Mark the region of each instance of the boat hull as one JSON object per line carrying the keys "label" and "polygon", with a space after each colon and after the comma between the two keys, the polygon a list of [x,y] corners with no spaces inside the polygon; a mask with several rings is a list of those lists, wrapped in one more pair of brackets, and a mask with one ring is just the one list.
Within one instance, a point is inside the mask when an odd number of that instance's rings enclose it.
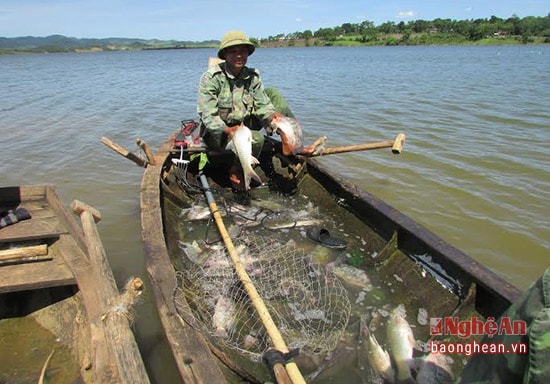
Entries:
{"label": "boat hull", "polygon": [[[292,169],[292,186],[284,191],[307,195],[314,205],[322,206],[323,211],[343,222],[350,238],[362,238],[361,252],[371,256],[360,261],[360,268],[370,273],[376,273],[378,281],[383,282],[392,306],[403,303],[409,308],[426,310],[433,317],[457,316],[466,319],[476,316],[482,318],[499,316],[520,294],[519,290],[409,217],[398,211],[379,199],[332,172],[320,162],[313,159],[286,162],[282,159],[282,168]],[[266,380],[256,376],[257,372],[228,357],[214,340],[198,327],[193,327],[195,315],[190,307],[176,308],[173,295],[177,287],[176,272],[181,268],[174,253],[177,248],[177,240],[172,228],[181,220],[181,209],[190,206],[194,198],[177,183],[173,176],[174,159],[178,160],[178,153],[174,151],[173,140],[169,139],[155,154],[155,166],[148,166],[143,176],[141,199],[142,234],[146,255],[146,264],[163,326],[183,381],[196,382],[213,379],[209,375],[212,367],[217,380],[227,379],[228,369],[251,382]],[[309,380],[316,379],[320,373],[330,375],[331,367],[312,367],[305,361],[300,363]],[[212,177],[210,184],[226,188]],[[356,321],[359,315],[353,313],[349,323]],[[190,358],[189,353],[201,356],[200,360]]]}

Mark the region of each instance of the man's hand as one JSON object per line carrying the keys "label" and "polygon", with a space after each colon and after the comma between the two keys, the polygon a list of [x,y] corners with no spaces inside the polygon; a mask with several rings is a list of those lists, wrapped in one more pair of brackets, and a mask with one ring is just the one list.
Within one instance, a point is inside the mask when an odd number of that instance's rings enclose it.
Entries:
{"label": "man's hand", "polygon": [[270,123],[274,121],[272,120],[279,119],[285,117],[283,114],[276,112],[272,114],[270,118]]}
{"label": "man's hand", "polygon": [[222,130],[231,138],[233,138],[233,136],[237,129],[241,127],[241,125],[236,125],[234,126],[226,127]]}

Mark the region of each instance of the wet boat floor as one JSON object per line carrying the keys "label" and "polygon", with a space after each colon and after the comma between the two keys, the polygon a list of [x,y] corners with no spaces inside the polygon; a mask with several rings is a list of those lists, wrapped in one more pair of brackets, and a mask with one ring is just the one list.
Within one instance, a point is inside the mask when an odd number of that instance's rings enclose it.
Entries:
{"label": "wet boat floor", "polygon": [[[400,304],[403,304],[417,344],[416,357],[427,354],[426,344],[430,338],[429,317],[457,316],[462,319],[481,318],[470,303],[461,303],[457,295],[430,275],[427,270],[408,256],[417,256],[416,260],[429,258],[429,255],[405,255],[397,247],[398,239],[385,240],[345,208],[346,202],[336,199],[312,178],[307,176],[302,179],[299,192],[290,196],[281,194],[266,187],[252,189],[249,204],[245,205],[235,202],[233,193],[227,189],[214,190],[214,197],[227,229],[234,239],[250,234],[275,239],[282,243],[290,241],[314,262],[324,266],[349,265],[348,271],[360,270],[366,272],[371,286],[367,289],[363,286],[358,286],[352,276],[338,276],[346,289],[346,294],[351,306],[349,320],[342,338],[334,351],[320,356],[297,359],[299,366],[308,382],[322,383],[341,380],[352,383],[368,382],[371,373],[360,327],[366,322],[382,346],[388,350],[386,328],[389,312]],[[177,270],[189,268],[182,258],[181,243],[213,244],[220,239],[215,223],[210,218],[202,192],[181,200],[165,192],[164,213],[168,246]],[[307,233],[308,228],[325,228],[334,237],[347,242],[346,249],[330,249],[308,238]],[[452,355],[452,368],[457,378],[467,359],[461,355]],[[176,183],[170,183],[169,190],[177,189]],[[245,358],[240,364],[244,366],[248,365]],[[454,341],[447,336],[442,341]],[[210,338],[213,343],[220,342],[215,338]]]}

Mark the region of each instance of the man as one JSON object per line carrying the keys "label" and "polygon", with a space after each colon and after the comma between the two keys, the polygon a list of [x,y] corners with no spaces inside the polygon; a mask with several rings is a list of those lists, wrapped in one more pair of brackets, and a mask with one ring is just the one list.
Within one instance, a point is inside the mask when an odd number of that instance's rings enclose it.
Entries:
{"label": "man", "polygon": [[[207,146],[214,149],[224,149],[236,130],[243,123],[252,130],[252,152],[255,157],[259,157],[266,137],[259,131],[264,127],[268,134],[272,135],[271,120],[283,114],[292,118],[293,116],[281,95],[274,89],[265,90],[258,70],[246,66],[248,57],[255,52],[255,47],[244,33],[239,31],[229,31],[223,36],[218,52],[218,58],[225,61],[212,66],[201,76],[197,109],[200,119],[203,139]],[[230,179],[234,189],[242,190],[244,185],[241,165],[235,157],[229,172]]]}

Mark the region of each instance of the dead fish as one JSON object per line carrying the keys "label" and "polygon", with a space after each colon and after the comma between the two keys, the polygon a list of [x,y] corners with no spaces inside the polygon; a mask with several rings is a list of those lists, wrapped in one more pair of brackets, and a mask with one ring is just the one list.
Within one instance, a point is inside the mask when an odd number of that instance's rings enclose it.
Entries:
{"label": "dead fish", "polygon": [[344,282],[357,288],[359,288],[369,292],[373,289],[372,283],[369,277],[365,271],[361,269],[356,268],[348,264],[343,263],[339,264],[335,262],[333,263],[328,263],[326,266],[327,270],[331,271],[334,275]]}
{"label": "dead fish", "polygon": [[420,360],[419,365],[420,367],[416,378],[417,384],[450,384],[454,382],[454,376],[448,360],[450,358],[443,354],[437,353],[431,353]]}
{"label": "dead fish", "polygon": [[307,219],[305,220],[297,220],[286,223],[275,224],[271,225],[266,225],[266,228],[273,230],[284,229],[299,227],[304,227],[317,225],[322,224],[322,220],[318,219]]}
{"label": "dead fish", "polygon": [[242,349],[249,350],[253,348],[259,344],[259,340],[257,336],[250,334],[246,334],[243,338],[241,345]]}
{"label": "dead fish", "polygon": [[232,139],[228,144],[226,149],[231,149],[237,156],[242,167],[244,176],[245,190],[250,190],[250,180],[253,178],[261,184],[262,180],[252,168],[252,164],[259,164],[259,162],[252,154],[252,135],[250,129],[242,123],[241,125],[234,133]]}
{"label": "dead fish", "polygon": [[217,300],[212,318],[212,325],[214,332],[217,337],[224,338],[229,338],[229,332],[234,326],[235,305],[233,301],[229,298],[225,296],[221,295]]}
{"label": "dead fish", "polygon": [[279,134],[281,138],[283,155],[287,156],[291,155],[295,155],[301,152],[303,148],[302,139],[302,130],[299,123],[296,119],[283,116],[278,116],[271,121],[271,126],[275,132]]}
{"label": "dead fish", "polygon": [[178,239],[178,248],[182,250],[187,258],[187,259],[196,264],[200,265],[205,261],[200,257],[203,250],[200,247],[196,241],[190,242],[192,243],[184,242]]}
{"label": "dead fish", "polygon": [[410,326],[405,317],[406,315],[404,306],[401,303],[398,307],[394,308],[390,314],[387,326],[387,339],[391,349],[397,368],[397,376],[398,382],[415,382],[411,374],[411,370],[414,366],[413,355],[413,349],[415,345],[414,335]]}
{"label": "dead fish", "polygon": [[185,216],[190,220],[199,220],[204,219],[210,217],[210,211],[208,207],[197,205],[190,206],[192,207],[182,209],[179,216],[181,217]]}
{"label": "dead fish", "polygon": [[373,370],[379,374],[381,378],[383,378],[386,383],[394,383],[395,372],[391,365],[391,360],[388,352],[380,346],[374,334],[371,333],[367,325],[362,328],[362,334],[365,339],[363,345],[365,345],[369,363]]}

